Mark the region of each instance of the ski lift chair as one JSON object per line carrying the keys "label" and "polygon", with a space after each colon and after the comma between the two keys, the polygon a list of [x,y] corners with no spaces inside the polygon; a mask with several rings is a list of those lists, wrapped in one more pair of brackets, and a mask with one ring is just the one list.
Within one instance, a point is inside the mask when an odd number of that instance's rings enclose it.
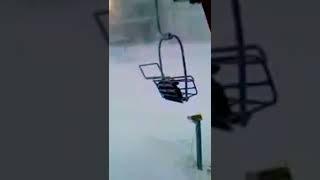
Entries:
{"label": "ski lift chair", "polygon": [[[164,99],[175,102],[179,103],[183,103],[188,101],[193,96],[197,95],[198,91],[192,76],[187,74],[187,71],[185,59],[183,46],[178,36],[172,34],[168,34],[168,36],[161,38],[160,43],[159,41],[158,47],[159,63],[151,63],[139,65],[140,70],[143,76],[147,80],[152,80],[155,84],[160,94]],[[183,66],[183,70],[184,74],[180,76],[169,76],[165,75],[163,68],[162,61],[162,56],[161,51],[162,45],[165,40],[171,40],[175,38],[178,42],[180,47],[182,59]],[[146,76],[143,68],[154,66],[160,71],[161,76]]]}
{"label": "ski lift chair", "polygon": [[[232,109],[235,105],[239,106],[238,110],[229,111],[228,115],[220,117],[214,114],[219,114],[219,107],[213,107],[213,115],[212,126],[219,129],[228,130],[232,130],[232,124],[239,124],[242,126],[246,126],[252,115],[265,109],[266,108],[276,104],[278,96],[270,71],[267,65],[267,57],[265,52],[259,45],[253,44],[246,44],[244,40],[240,4],[238,0],[231,0],[231,3],[234,21],[235,29],[236,45],[221,47],[216,47],[212,49],[212,55],[213,79],[219,71],[221,66],[229,65],[234,66],[238,69],[238,82],[227,84],[221,84],[224,91],[234,89],[238,90],[239,97],[226,97],[229,106],[221,110],[228,112],[228,109]],[[263,87],[268,88],[270,93],[269,100],[251,99],[248,98],[248,88]],[[265,79],[257,82],[248,82],[247,77],[247,71],[250,66],[261,66],[265,75]],[[253,109],[248,107],[254,105]],[[221,96],[224,96],[223,92]],[[213,97],[215,93],[213,92]]]}

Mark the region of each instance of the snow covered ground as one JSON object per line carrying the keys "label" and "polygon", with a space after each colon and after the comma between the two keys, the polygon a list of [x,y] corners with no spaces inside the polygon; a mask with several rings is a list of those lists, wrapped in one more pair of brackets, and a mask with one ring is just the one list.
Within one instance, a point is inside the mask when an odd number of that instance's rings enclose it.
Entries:
{"label": "snow covered ground", "polygon": [[[150,62],[157,62],[157,44],[142,45],[138,45],[127,47],[110,47],[109,68],[109,135],[110,179],[115,180],[122,180],[126,179],[135,180],[161,180],[165,179],[186,180],[210,179],[211,175],[206,170],[200,173],[196,170],[195,163],[195,133],[194,124],[187,120],[187,116],[199,113],[203,115],[204,120],[202,123],[203,158],[205,168],[211,165],[211,128],[210,124],[211,114],[210,59],[211,42],[209,40],[207,43],[185,44],[186,58],[188,70],[188,74],[192,75],[198,88],[199,92],[198,96],[191,98],[189,102],[185,104],[179,104],[166,101],[160,97],[157,90],[152,81],[145,80],[140,73],[138,65]],[[167,75],[181,75],[183,71],[182,66],[179,48],[176,44],[167,44],[163,49],[164,70]]]}

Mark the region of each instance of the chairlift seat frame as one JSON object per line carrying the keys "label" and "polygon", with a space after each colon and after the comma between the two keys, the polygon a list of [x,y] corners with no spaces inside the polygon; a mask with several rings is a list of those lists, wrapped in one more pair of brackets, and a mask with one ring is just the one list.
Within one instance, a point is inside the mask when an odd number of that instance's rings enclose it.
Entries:
{"label": "chairlift seat frame", "polygon": [[[175,35],[170,33],[165,33],[162,37],[159,42],[158,47],[158,57],[159,63],[151,63],[139,65],[140,70],[145,79],[149,80],[153,80],[153,81],[158,89],[162,97],[167,100],[176,102],[181,103],[187,102],[190,98],[198,94],[198,91],[194,81],[194,78],[190,75],[187,74],[186,61],[185,62],[184,49],[182,43],[178,36]],[[180,47],[182,63],[183,65],[183,70],[184,74],[180,76],[166,76],[164,73],[162,61],[162,54],[161,50],[163,46],[163,42],[166,41],[173,40],[173,39],[177,40],[178,43]],[[147,77],[144,71],[143,68],[149,66],[156,66],[160,72],[161,76],[155,76]],[[164,87],[160,85],[165,82],[170,83],[171,81],[171,87],[168,88],[164,88]],[[178,90],[179,88],[179,91],[175,91],[175,93],[169,92],[169,91],[173,89]]]}
{"label": "chairlift seat frame", "polygon": [[[253,44],[246,44],[244,38],[244,34],[242,24],[241,13],[241,9],[239,0],[231,0],[231,4],[234,22],[235,31],[236,45],[221,47],[217,47],[212,49],[212,65],[218,67],[225,65],[234,65],[238,67],[238,82],[227,84],[222,85],[225,90],[237,89],[239,93],[239,98],[227,97],[231,107],[239,104],[239,110],[233,113],[239,117],[241,126],[246,126],[252,115],[260,111],[277,103],[278,98],[278,94],[270,71],[267,64],[267,57],[265,52],[259,45]],[[269,88],[270,92],[270,100],[250,99],[248,97],[248,88],[253,88],[255,87],[264,87]],[[262,67],[265,75],[265,79],[260,81],[254,82],[248,82],[247,77],[248,66],[258,65]],[[249,109],[249,105],[257,105],[254,107]],[[229,123],[226,118],[226,123]],[[214,76],[217,74],[213,74]]]}

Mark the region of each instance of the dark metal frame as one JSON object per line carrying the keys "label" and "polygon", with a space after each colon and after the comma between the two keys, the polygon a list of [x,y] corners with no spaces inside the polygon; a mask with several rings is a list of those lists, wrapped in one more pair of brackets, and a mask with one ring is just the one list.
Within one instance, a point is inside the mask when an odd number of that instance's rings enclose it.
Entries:
{"label": "dark metal frame", "polygon": [[108,29],[101,18],[104,17],[105,17],[106,21],[108,19],[109,11],[104,9],[105,10],[97,10],[93,15],[96,22],[101,33],[103,37],[106,41],[107,42],[109,42],[109,36]]}
{"label": "dark metal frame", "polygon": [[[158,46],[158,59],[159,63],[151,63],[139,65],[140,70],[145,79],[152,79],[159,91],[161,95],[164,99],[181,103],[187,102],[190,98],[198,94],[197,88],[194,82],[194,78],[187,74],[187,69],[186,65],[185,54],[183,44],[180,38],[176,35],[169,32],[165,33],[162,31],[160,23],[159,6],[159,0],[155,0],[155,7],[157,16],[156,17],[157,22],[158,32],[161,36]],[[164,41],[169,41],[174,39],[179,43],[183,67],[183,75],[181,76],[169,77],[171,76],[165,76],[163,69],[161,49]],[[146,76],[142,68],[148,66],[153,66],[155,65],[157,66],[162,76],[148,77]],[[163,84],[178,84],[169,86],[176,90],[174,90],[174,95],[170,94],[171,89],[167,86],[163,86]],[[180,81],[185,86],[179,86]],[[190,90],[194,90],[194,92],[190,92]],[[189,86],[191,82],[191,87]]]}
{"label": "dark metal frame", "polygon": [[[251,44],[246,44],[244,38],[244,34],[242,25],[241,10],[240,4],[238,0],[231,0],[231,3],[234,21],[235,29],[235,35],[237,43],[233,46],[222,47],[212,48],[212,63],[216,65],[236,65],[238,68],[238,82],[230,84],[224,84],[223,86],[225,90],[232,89],[238,89],[239,94],[239,98],[229,98],[230,100],[231,106],[235,105],[239,105],[239,110],[238,114],[243,117],[241,124],[243,125],[247,125],[249,118],[253,114],[273,105],[277,102],[278,98],[278,94],[273,80],[269,69],[267,65],[267,57],[265,52],[259,45]],[[261,65],[266,75],[266,79],[262,81],[254,82],[247,82],[247,65]],[[270,100],[256,100],[248,99],[248,88],[260,87],[265,86],[269,88],[271,92],[271,96]],[[257,107],[248,110],[248,105],[257,105]]]}
{"label": "dark metal frame", "polygon": [[[174,35],[170,35],[170,38],[166,39],[167,38],[162,38],[159,43],[158,49],[159,55],[159,63],[151,63],[139,65],[139,68],[142,74],[146,80],[153,80],[153,81],[158,88],[159,83],[164,80],[167,80],[184,83],[184,86],[178,86],[181,92],[183,97],[182,102],[186,102],[192,97],[198,94],[198,91],[194,81],[193,77],[187,74],[186,64],[184,54],[184,50],[181,42],[179,38]],[[181,51],[183,67],[184,75],[171,77],[164,74],[162,60],[161,56],[161,52],[162,42],[165,40],[170,40],[175,38],[178,42],[179,42]],[[143,68],[150,66],[156,66],[159,70],[161,74],[161,76],[152,76],[148,77],[144,72]],[[158,89],[161,95],[163,93]],[[191,93],[190,90],[194,90]]]}

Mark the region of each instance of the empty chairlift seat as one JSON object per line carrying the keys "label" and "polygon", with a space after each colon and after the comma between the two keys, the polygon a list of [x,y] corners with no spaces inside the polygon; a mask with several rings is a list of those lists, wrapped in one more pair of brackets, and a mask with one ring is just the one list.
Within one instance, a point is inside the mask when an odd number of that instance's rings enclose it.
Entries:
{"label": "empty chairlift seat", "polygon": [[[232,130],[232,124],[239,124],[245,127],[253,114],[273,105],[277,102],[277,92],[269,69],[267,63],[267,57],[265,52],[259,45],[253,44],[246,44],[244,40],[243,30],[241,21],[240,4],[238,0],[231,0],[231,4],[233,12],[236,44],[234,45],[222,47],[216,47],[212,49],[212,85],[213,83],[212,92],[212,113],[212,127],[225,130]],[[225,66],[229,66],[227,65],[236,67],[238,71],[238,82],[226,84],[222,82],[218,82],[215,78],[220,70]],[[248,98],[248,88],[263,87],[269,89],[269,100],[253,99]],[[251,68],[248,66],[258,66],[262,67],[263,73],[266,75],[264,80],[253,82],[248,82],[247,75],[247,71]],[[231,89],[237,90],[239,95],[238,97],[227,97],[227,91]],[[240,108],[232,108],[237,105]]]}

